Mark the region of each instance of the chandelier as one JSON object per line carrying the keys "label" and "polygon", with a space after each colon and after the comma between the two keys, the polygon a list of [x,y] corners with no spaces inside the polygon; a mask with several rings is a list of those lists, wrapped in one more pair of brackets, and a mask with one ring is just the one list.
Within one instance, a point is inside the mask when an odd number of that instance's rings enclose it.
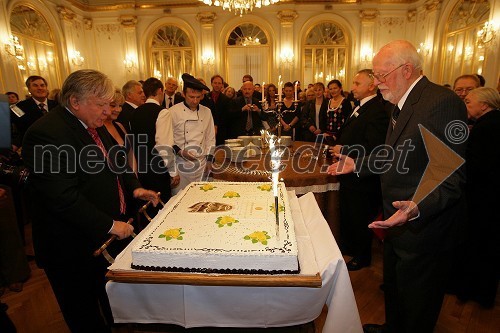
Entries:
{"label": "chandelier", "polygon": [[205,4],[210,5],[218,6],[225,10],[233,11],[235,15],[237,14],[242,15],[252,11],[254,7],[259,8],[273,4],[278,2],[281,0],[198,0]]}

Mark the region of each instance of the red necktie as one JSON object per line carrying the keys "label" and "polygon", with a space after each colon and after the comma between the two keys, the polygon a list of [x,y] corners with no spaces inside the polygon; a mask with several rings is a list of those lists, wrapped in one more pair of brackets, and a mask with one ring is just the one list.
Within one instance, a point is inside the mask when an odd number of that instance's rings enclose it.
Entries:
{"label": "red necktie", "polygon": [[[108,157],[107,152],[102,141],[99,136],[95,128],[87,128],[87,130],[96,144],[100,149],[106,158]],[[123,190],[121,186],[120,182],[117,175],[117,183],[119,195],[120,205],[120,212],[121,214],[125,214],[126,210],[126,205]]]}

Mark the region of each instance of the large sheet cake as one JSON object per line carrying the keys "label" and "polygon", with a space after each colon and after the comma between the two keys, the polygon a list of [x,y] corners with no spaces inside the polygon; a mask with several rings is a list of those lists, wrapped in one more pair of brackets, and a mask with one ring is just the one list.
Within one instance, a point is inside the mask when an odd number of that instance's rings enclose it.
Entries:
{"label": "large sheet cake", "polygon": [[132,250],[132,267],[137,269],[182,272],[227,273],[238,274],[295,274],[299,272],[297,253],[297,246],[288,198],[284,184],[280,183],[278,187],[279,210],[279,229],[276,224],[274,199],[271,183],[204,182],[192,183],[177,195],[172,203],[160,211],[148,226],[140,233],[139,238]]}

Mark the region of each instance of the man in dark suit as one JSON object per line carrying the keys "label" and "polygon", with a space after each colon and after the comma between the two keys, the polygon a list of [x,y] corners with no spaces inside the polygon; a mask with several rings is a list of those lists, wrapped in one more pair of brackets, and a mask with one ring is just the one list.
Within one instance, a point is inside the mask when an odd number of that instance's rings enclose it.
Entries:
{"label": "man in dark suit", "polygon": [[129,80],[122,88],[122,93],[125,99],[125,102],[122,106],[122,110],[117,119],[127,130],[130,133],[130,126],[129,122],[132,114],[135,110],[138,107],[145,103],[146,99],[142,86],[142,84],[134,80]]}
{"label": "man in dark suit", "polygon": [[178,86],[178,80],[172,77],[170,77],[166,80],[164,88],[165,89],[164,94],[164,99],[161,105],[164,108],[169,108],[174,105],[183,101],[184,101],[184,98],[180,92],[177,92]]}
{"label": "man in dark suit", "polygon": [[[450,149],[451,156],[458,160],[465,154],[465,140],[452,140],[449,136],[448,125],[453,124],[462,124],[465,130],[467,117],[464,103],[449,89],[433,83],[420,74],[421,60],[414,46],[410,42],[398,40],[383,46],[373,59],[374,79],[384,98],[395,105],[386,137],[386,147],[372,154],[361,163],[355,165],[354,160],[344,155],[337,155],[339,161],[330,166],[328,172],[334,175],[348,173],[356,170],[360,177],[377,172],[380,176],[385,220],[371,223],[369,228],[386,228],[387,232],[384,243],[384,278],[386,325],[364,325],[365,332],[417,333],[433,333],[443,300],[454,247],[461,240],[466,215],[465,208],[464,186],[465,180],[464,165],[456,164],[449,166],[450,160],[439,161],[444,165],[438,165],[438,171],[433,164],[423,177],[429,162],[428,156],[421,132],[429,131]],[[437,148],[430,146],[429,151]],[[444,173],[447,168],[452,171]]]}
{"label": "man in dark suit", "polygon": [[213,102],[214,107],[212,110],[212,116],[213,116],[216,133],[216,145],[223,145],[228,137],[228,114],[230,105],[230,101],[228,97],[224,94],[222,92],[224,80],[221,75],[215,74],[211,79],[211,83],[213,90],[209,94],[209,96]]}
{"label": "man in dark suit", "polygon": [[[340,184],[339,197],[341,244],[344,252],[354,257],[346,264],[349,270],[354,271],[370,265],[371,261],[371,242],[373,234],[366,226],[376,218],[381,207],[381,194],[379,176],[373,175],[361,178],[353,174],[338,175]],[[354,96],[359,103],[341,129],[338,144],[331,149],[331,153],[341,153],[354,159],[369,155],[378,146],[384,144],[389,118],[383,106],[376,93],[377,89],[370,69],[365,69],[358,72],[354,78],[351,90]]]}
{"label": "man in dark suit", "polygon": [[[161,193],[161,198],[165,203],[171,198],[171,187],[178,185],[180,179],[175,169],[174,158],[174,154],[172,148],[174,142],[172,124],[170,112],[161,106],[164,96],[163,85],[161,81],[155,78],[148,78],[143,85],[144,92],[147,98],[146,103],[137,108],[130,119],[131,134],[133,135],[133,146],[138,165],[138,178],[144,186]],[[155,215],[156,210],[152,210]]]}
{"label": "man in dark suit", "polygon": [[243,83],[241,90],[243,95],[235,99],[230,111],[230,119],[232,124],[229,128],[229,138],[237,138],[238,136],[249,135],[260,135],[260,130],[263,130],[262,117],[262,112],[260,108],[258,99],[253,97],[254,85],[250,80]]}
{"label": "man in dark suit", "polygon": [[31,97],[18,103],[15,105],[11,106],[11,122],[15,128],[14,135],[12,139],[13,150],[16,150],[21,147],[24,135],[28,128],[37,120],[54,108],[58,103],[47,98],[49,92],[47,82],[42,76],[29,76],[25,83],[31,96]]}
{"label": "man in dark suit", "polygon": [[[114,85],[107,76],[94,70],[80,70],[70,74],[63,84],[61,92],[61,105],[39,120],[28,129],[23,142],[23,158],[30,171],[29,189],[33,206],[33,239],[37,263],[46,273],[67,324],[72,332],[111,332],[110,326],[113,320],[105,289],[105,274],[108,263],[102,256],[94,257],[93,252],[98,248],[113,234],[119,239],[129,238],[134,228],[125,222],[125,196],[132,195],[136,198],[158,202],[156,193],[143,188],[133,173],[117,154],[113,154],[111,137],[102,124],[110,112],[109,104],[114,96]],[[120,170],[118,165],[126,166]]]}

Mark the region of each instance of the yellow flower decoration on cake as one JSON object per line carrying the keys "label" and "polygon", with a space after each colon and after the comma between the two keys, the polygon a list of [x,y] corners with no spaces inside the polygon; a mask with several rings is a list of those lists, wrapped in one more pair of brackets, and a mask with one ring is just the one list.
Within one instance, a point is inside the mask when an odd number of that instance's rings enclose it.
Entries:
{"label": "yellow flower decoration on cake", "polygon": [[223,198],[229,198],[240,197],[239,193],[234,191],[229,191],[225,193],[224,192]]}
{"label": "yellow flower decoration on cake", "polygon": [[[284,212],[284,210],[285,210],[283,205],[279,204],[278,207],[278,211],[280,212]],[[268,206],[270,207],[270,211],[274,213],[275,213],[275,206],[273,205]]]}
{"label": "yellow flower decoration on cake", "polygon": [[259,189],[263,191],[269,191],[267,192],[271,191],[272,187],[272,185],[270,184],[263,184],[265,185],[261,185],[257,187]]}
{"label": "yellow flower decoration on cake", "polygon": [[182,235],[186,233],[182,231],[182,228],[174,228],[176,229],[171,229],[167,230],[161,234],[160,233],[159,238],[165,238],[166,241],[168,241],[172,239],[180,240],[184,239]]}
{"label": "yellow flower decoration on cake", "polygon": [[222,216],[218,217],[215,223],[218,224],[219,228],[226,226],[224,225],[231,226],[232,226],[233,223],[237,223],[240,221],[230,216],[224,215],[226,216]]}
{"label": "yellow flower decoration on cake", "polygon": [[210,190],[214,190],[212,189],[216,188],[216,186],[207,183],[200,187],[200,189],[206,192]]}
{"label": "yellow flower decoration on cake", "polygon": [[267,231],[256,231],[251,234],[244,237],[245,240],[251,240],[254,244],[259,242],[263,244],[263,245],[267,245],[267,240],[271,238],[268,234]]}

